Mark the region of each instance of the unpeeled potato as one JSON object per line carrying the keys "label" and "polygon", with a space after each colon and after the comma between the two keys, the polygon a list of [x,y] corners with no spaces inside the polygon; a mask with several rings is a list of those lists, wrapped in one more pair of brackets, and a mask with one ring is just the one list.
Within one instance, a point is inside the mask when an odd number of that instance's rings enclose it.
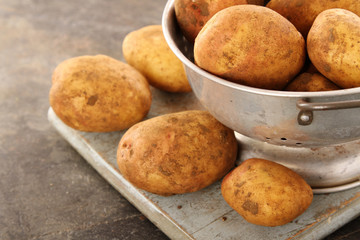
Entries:
{"label": "unpeeled potato", "polygon": [[229,7],[218,12],[207,22],[198,35],[195,41],[194,48],[194,53],[195,63],[200,67],[216,75],[228,80],[245,85],[260,88],[278,90],[282,90],[287,84],[292,79],[299,73],[303,66],[305,61],[305,42],[302,36],[290,22],[279,14],[269,8],[253,5],[246,4]]}
{"label": "unpeeled potato", "polygon": [[301,74],[294,79],[290,83],[285,89],[287,91],[328,91],[341,89],[339,87],[319,73],[310,73],[306,72]]}
{"label": "unpeeled potato", "polygon": [[221,178],[233,168],[235,164],[237,153],[237,142],[233,130],[226,127],[219,122],[206,111],[199,111],[193,110],[163,115],[138,123],[129,129],[124,135],[119,143],[117,153],[117,161],[121,174],[130,182],[137,187],[150,192],[161,195],[168,195],[179,194],[197,191],[208,186]]}
{"label": "unpeeled potato", "polygon": [[347,10],[337,8],[326,10],[319,14],[309,32],[307,40],[307,48],[309,57],[318,71],[341,88],[345,88],[360,87],[360,17],[353,13]]}
{"label": "unpeeled potato", "polygon": [[222,182],[221,189],[222,194],[226,202],[247,221],[254,224],[265,226],[277,226],[286,224],[293,220],[304,212],[311,204],[313,197],[312,189],[301,176],[284,166],[268,160],[253,158],[244,161],[237,167],[225,176]]}
{"label": "unpeeled potato", "polygon": [[127,64],[107,56],[103,55],[98,55],[94,56],[81,56],[68,59],[59,64],[54,71],[52,78],[52,84],[49,95],[50,104],[57,116],[67,125],[77,130],[93,132],[102,132],[117,131],[125,129],[142,120],[147,114],[151,105],[152,97],[148,83],[144,76],[135,69]]}
{"label": "unpeeled potato", "polygon": [[195,1],[191,0],[174,0],[174,8],[178,24],[182,31],[185,37],[192,43],[193,43],[197,35],[206,22],[217,12],[223,9],[234,5],[245,4],[250,4],[263,5],[265,0],[199,0]]}
{"label": "unpeeled potato", "polygon": [[125,60],[132,66],[142,73],[147,79],[151,85],[162,90],[170,92],[189,92],[192,90],[186,76],[184,67],[182,63],[170,49],[164,37],[161,25],[150,25],[129,33],[124,39],[122,47]]}
{"label": "unpeeled potato", "polygon": [[332,1],[326,0],[271,0],[266,6],[274,10],[279,13],[283,16],[287,18],[290,22],[294,24],[297,29],[306,37],[314,21],[318,14],[325,10],[333,8],[340,8],[349,10],[359,15],[360,13],[360,0],[330,0]]}

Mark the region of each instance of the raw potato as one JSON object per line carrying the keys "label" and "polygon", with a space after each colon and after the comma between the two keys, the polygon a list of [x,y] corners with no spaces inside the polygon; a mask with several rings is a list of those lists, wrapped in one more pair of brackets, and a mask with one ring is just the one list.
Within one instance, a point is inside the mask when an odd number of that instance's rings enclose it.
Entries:
{"label": "raw potato", "polygon": [[237,142],[233,130],[226,127],[219,122],[206,111],[196,111],[195,110],[164,115],[147,120],[137,124],[130,128],[124,135],[119,144],[117,154],[117,162],[121,173],[127,180],[137,187],[153,193],[166,196],[175,194],[179,194],[197,191],[208,186],[221,178],[234,167],[237,154]]}
{"label": "raw potato", "polygon": [[262,159],[253,158],[245,161],[240,165],[224,177],[221,187],[222,194],[226,202],[246,220],[251,223],[264,226],[277,226],[286,224],[293,220],[304,212],[311,204],[313,197],[312,189],[301,176],[289,169],[277,163]]}
{"label": "raw potato", "polygon": [[125,38],[122,45],[124,58],[129,64],[141,72],[147,79],[151,85],[162,90],[170,92],[190,92],[191,88],[186,76],[184,67],[182,63],[170,49],[163,35],[162,28],[160,25],[151,25],[129,33]]}
{"label": "raw potato", "polygon": [[285,89],[287,91],[328,91],[341,89],[339,87],[319,73],[302,73],[291,82],[290,83]]}
{"label": "raw potato", "polygon": [[50,104],[56,114],[64,123],[77,130],[95,132],[103,132],[123,130],[142,120],[147,114],[150,108],[152,98],[148,82],[139,72],[127,64],[103,55],[97,55],[95,56],[82,56],[69,59],[59,64],[54,71],[52,78],[52,84],[49,96]]}
{"label": "raw potato", "polygon": [[264,0],[199,0],[195,1],[191,0],[174,0],[174,8],[177,20],[178,23],[185,37],[192,43],[193,43],[197,35],[206,22],[216,13],[221,10],[228,7],[235,5],[243,4],[247,4],[264,5]]}
{"label": "raw potato", "polygon": [[360,17],[349,11],[342,9],[329,9],[319,14],[309,32],[307,40],[307,47],[309,56],[311,61],[321,74],[322,74],[341,88],[345,88],[360,87]]}
{"label": "raw potato", "polygon": [[360,0],[338,0],[334,1],[324,0],[296,0],[298,1],[290,0],[271,0],[266,6],[274,10],[279,13],[293,23],[296,28],[306,37],[314,21],[318,14],[325,10],[333,8],[339,8],[346,9],[352,11],[360,16]]}
{"label": "raw potato", "polygon": [[277,90],[282,90],[287,84],[292,79],[299,73],[303,66],[305,61],[305,42],[302,36],[290,22],[274,11],[265,7],[253,5],[237,5],[222,10],[214,15],[205,25],[196,38],[194,46],[194,53],[195,63],[200,67],[225,79],[238,83],[254,87]]}

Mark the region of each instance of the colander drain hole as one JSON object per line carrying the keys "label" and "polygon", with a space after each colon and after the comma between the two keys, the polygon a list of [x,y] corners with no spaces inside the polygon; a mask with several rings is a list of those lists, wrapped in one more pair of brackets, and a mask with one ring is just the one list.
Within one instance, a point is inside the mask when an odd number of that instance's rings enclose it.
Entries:
{"label": "colander drain hole", "polygon": [[[287,138],[283,137],[279,139],[282,141],[287,141]],[[265,137],[266,141],[268,141],[272,139],[269,137]],[[298,145],[302,145],[302,143],[301,142],[297,142],[294,144]]]}

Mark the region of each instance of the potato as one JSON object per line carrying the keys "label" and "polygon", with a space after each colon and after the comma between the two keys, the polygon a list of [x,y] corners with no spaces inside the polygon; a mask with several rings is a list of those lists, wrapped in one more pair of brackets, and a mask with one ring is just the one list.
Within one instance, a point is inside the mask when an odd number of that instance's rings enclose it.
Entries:
{"label": "potato", "polygon": [[139,123],[130,128],[124,135],[119,143],[117,154],[117,161],[121,174],[136,187],[157,194],[166,196],[175,194],[179,194],[197,191],[210,185],[221,178],[234,167],[237,153],[237,141],[233,131],[220,123],[206,111],[194,110],[168,114],[156,117]]}
{"label": "potato", "polygon": [[226,202],[244,218],[248,222],[258,225],[267,226],[277,226],[286,224],[293,220],[304,212],[311,204],[313,197],[312,189],[305,181],[302,177],[288,168],[274,162],[262,159],[253,158],[245,161],[225,176],[222,182],[221,188],[222,194]]}
{"label": "potato", "polygon": [[207,22],[198,35],[195,41],[194,48],[194,53],[195,63],[200,67],[216,75],[228,80],[245,85],[261,88],[279,90],[283,89],[291,79],[292,79],[299,73],[303,66],[305,61],[305,42],[302,36],[290,22],[274,11],[265,7],[253,5],[238,5],[224,9],[217,13]]}
{"label": "potato", "polygon": [[264,5],[264,0],[199,0],[195,1],[191,0],[174,0],[174,8],[178,24],[187,40],[193,43],[197,35],[206,22],[217,12],[223,9],[234,5],[245,4],[249,4]]}
{"label": "potato", "polygon": [[314,21],[318,14],[325,10],[333,8],[341,8],[346,9],[352,11],[360,16],[360,0],[338,0],[334,1],[324,0],[310,0],[312,1],[300,0],[295,1],[293,0],[271,0],[266,6],[274,10],[279,13],[293,23],[296,28],[306,37]]}
{"label": "potato", "polygon": [[360,87],[360,17],[350,11],[342,9],[328,9],[319,14],[309,32],[307,40],[307,44],[308,54],[311,61],[318,70],[322,74],[341,88],[345,88]]}
{"label": "potato", "polygon": [[303,73],[298,76],[292,81],[290,83],[285,89],[287,91],[328,91],[341,89],[339,87],[319,73]]}
{"label": "potato", "polygon": [[103,55],[98,55],[94,56],[82,56],[69,59],[64,61],[58,65],[54,71],[52,78],[52,84],[49,95],[50,104],[56,114],[64,123],[73,128],[81,131],[100,132],[116,131],[126,129],[144,118],[147,114],[150,108],[152,99],[149,85],[145,78],[136,70],[127,64]]}
{"label": "potato", "polygon": [[166,42],[160,25],[151,25],[132,32],[127,35],[123,41],[122,49],[125,60],[132,66],[142,73],[147,79],[151,85],[162,90],[170,92],[191,92],[191,87],[186,76],[184,67],[182,63],[171,50]]}

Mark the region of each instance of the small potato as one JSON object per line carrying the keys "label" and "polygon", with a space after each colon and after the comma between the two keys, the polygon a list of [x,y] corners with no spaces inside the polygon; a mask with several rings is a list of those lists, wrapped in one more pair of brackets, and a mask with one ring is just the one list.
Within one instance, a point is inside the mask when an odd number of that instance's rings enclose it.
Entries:
{"label": "small potato", "polygon": [[192,192],[199,190],[210,185],[221,178],[233,168],[235,164],[237,153],[237,142],[233,130],[226,127],[219,122],[206,111],[196,111],[195,110],[164,115],[147,120],[139,123],[130,128],[124,135],[119,144],[117,152],[117,161],[121,174],[130,182],[137,187],[150,192],[164,196]]}
{"label": "small potato", "polygon": [[285,89],[287,91],[308,91],[312,92],[313,91],[324,91],[339,90],[340,88],[333,83],[322,75],[318,73],[302,73],[291,82],[290,83]]}
{"label": "small potato", "polygon": [[187,40],[192,43],[193,43],[197,35],[206,22],[217,12],[223,9],[234,5],[245,4],[249,4],[264,5],[264,0],[199,0],[195,1],[191,0],[174,0],[174,8],[178,24]]}
{"label": "small potato", "polygon": [[184,67],[182,63],[170,49],[163,35],[162,29],[161,25],[151,25],[129,33],[124,39],[122,47],[125,60],[132,66],[142,73],[147,79],[151,85],[162,90],[170,92],[191,92],[191,87],[186,76]]}
{"label": "small potato", "polygon": [[298,30],[306,38],[307,35],[314,21],[318,14],[325,10],[333,8],[339,8],[346,9],[352,11],[360,16],[360,0],[338,0],[334,1],[324,0],[296,0],[298,1],[290,0],[272,0],[265,6],[279,13],[290,21]]}
{"label": "small potato", "polygon": [[221,188],[222,194],[226,202],[235,210],[247,221],[254,224],[265,226],[277,226],[286,224],[293,220],[304,212],[311,204],[313,197],[312,189],[301,176],[289,169],[277,163],[262,159],[253,158],[245,161],[225,176],[222,183]]}
{"label": "small potato", "polygon": [[246,4],[229,7],[218,12],[207,22],[198,35],[195,41],[194,48],[194,53],[195,63],[200,67],[216,75],[228,80],[245,85],[260,88],[276,90],[282,90],[287,84],[292,79],[298,74],[304,65],[306,53],[305,50],[305,42],[302,36],[291,23],[279,14],[268,8],[255,5]]}
{"label": "small potato", "polygon": [[49,95],[50,104],[57,116],[67,125],[77,130],[93,132],[105,132],[123,130],[142,120],[147,114],[150,108],[152,99],[149,85],[144,76],[132,67],[124,63],[104,55],[98,55],[94,56],[82,56],[69,59],[59,64],[54,71],[52,78],[52,84]]}
{"label": "small potato", "polygon": [[309,32],[307,40],[307,46],[309,57],[318,71],[341,88],[345,88],[360,87],[360,17],[350,11],[342,9],[330,9],[324,11],[317,16]]}

